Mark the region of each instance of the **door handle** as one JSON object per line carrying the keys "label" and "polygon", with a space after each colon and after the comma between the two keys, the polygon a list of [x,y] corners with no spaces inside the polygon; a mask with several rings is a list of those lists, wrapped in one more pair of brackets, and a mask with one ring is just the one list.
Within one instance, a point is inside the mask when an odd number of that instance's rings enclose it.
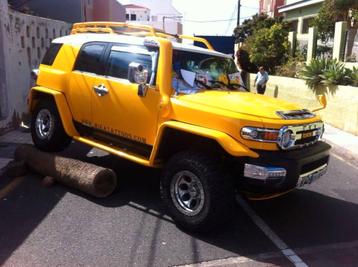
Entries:
{"label": "door handle", "polygon": [[101,84],[97,86],[93,86],[93,89],[98,96],[103,96],[107,94],[108,94],[109,91],[108,90],[105,86],[106,85]]}

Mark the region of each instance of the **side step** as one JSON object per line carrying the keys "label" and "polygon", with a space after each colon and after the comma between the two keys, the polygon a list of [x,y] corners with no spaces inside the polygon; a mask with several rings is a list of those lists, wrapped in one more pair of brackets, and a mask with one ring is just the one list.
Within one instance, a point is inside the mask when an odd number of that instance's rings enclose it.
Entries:
{"label": "side step", "polygon": [[79,142],[85,143],[86,144],[92,146],[110,153],[126,159],[148,167],[156,167],[151,164],[150,163],[149,159],[145,158],[145,157],[125,152],[116,147],[106,145],[97,141],[84,137],[78,136],[74,136],[73,139]]}

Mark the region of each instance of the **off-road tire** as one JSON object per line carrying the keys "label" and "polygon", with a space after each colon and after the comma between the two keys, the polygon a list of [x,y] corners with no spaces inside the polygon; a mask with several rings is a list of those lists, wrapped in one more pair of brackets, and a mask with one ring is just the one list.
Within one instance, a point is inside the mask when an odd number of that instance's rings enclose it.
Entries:
{"label": "off-road tire", "polygon": [[[63,150],[71,143],[71,139],[66,133],[63,127],[62,122],[56,107],[55,103],[51,100],[46,99],[40,101],[36,106],[32,115],[31,126],[31,133],[33,142],[37,148],[44,151],[53,152],[58,152]],[[40,116],[49,118],[49,125],[48,130],[44,129],[44,131],[39,130],[39,119],[42,117]]]}
{"label": "off-road tire", "polygon": [[[235,204],[235,189],[232,177],[225,170],[223,165],[218,158],[212,157],[197,151],[183,151],[173,156],[169,161],[164,169],[161,179],[161,195],[162,199],[168,208],[168,210],[173,219],[179,227],[192,232],[205,232],[217,226],[226,222],[232,217]],[[197,214],[189,216],[183,213],[183,209],[178,204],[179,202],[177,197],[173,196],[173,189],[175,192],[175,180],[182,179],[175,176],[181,174],[184,170],[195,175],[200,181],[204,194],[203,206]]]}

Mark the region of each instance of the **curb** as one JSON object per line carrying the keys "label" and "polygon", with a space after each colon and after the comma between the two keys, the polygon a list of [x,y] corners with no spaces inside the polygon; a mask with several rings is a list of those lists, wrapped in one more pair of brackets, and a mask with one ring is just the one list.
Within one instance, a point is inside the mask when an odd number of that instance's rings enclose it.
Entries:
{"label": "curb", "polygon": [[349,150],[330,141],[326,139],[327,140],[323,140],[326,142],[333,147],[331,149],[331,153],[332,153],[339,157],[348,162],[354,166],[358,168],[358,155]]}

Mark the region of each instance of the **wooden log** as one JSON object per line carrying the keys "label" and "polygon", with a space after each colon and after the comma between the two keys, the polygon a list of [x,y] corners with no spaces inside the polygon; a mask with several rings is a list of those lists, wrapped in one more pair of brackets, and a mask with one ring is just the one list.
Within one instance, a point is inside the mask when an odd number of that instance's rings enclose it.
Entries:
{"label": "wooden log", "polygon": [[80,190],[96,197],[105,197],[111,194],[115,190],[117,183],[117,177],[113,170],[78,160],[59,156],[54,154],[43,152],[30,145],[19,145],[15,151],[15,160],[20,161],[24,161],[29,169],[41,175],[53,177],[56,181]]}

